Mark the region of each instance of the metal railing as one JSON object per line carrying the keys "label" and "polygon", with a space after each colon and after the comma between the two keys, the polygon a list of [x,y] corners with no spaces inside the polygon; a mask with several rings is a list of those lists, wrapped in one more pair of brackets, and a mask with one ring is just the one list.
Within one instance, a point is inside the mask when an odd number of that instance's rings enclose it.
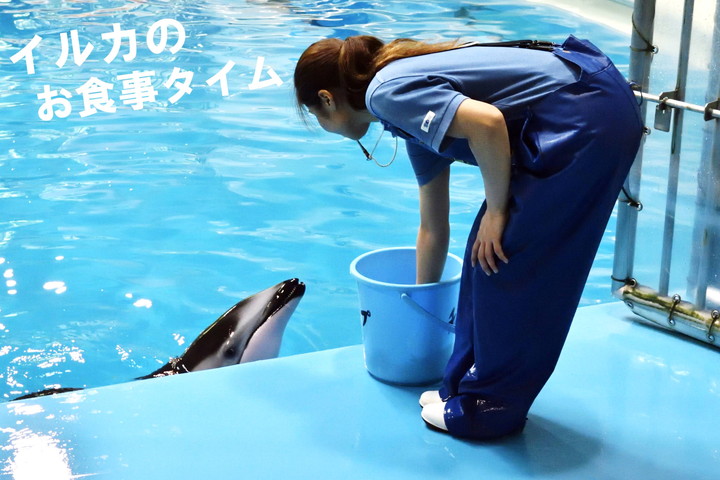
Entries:
{"label": "metal railing", "polygon": [[[644,147],[641,148],[624,186],[617,221],[617,237],[613,270],[613,294],[624,301],[634,313],[657,325],[720,347],[720,310],[708,308],[707,293],[709,287],[720,288],[720,242],[720,144],[718,120],[720,116],[720,63],[713,58],[706,95],[707,102],[704,106],[687,103],[685,98],[694,6],[694,0],[685,0],[683,11],[675,89],[655,95],[647,94],[653,56],[658,50],[653,44],[656,0],[635,0],[634,4],[630,62],[630,81],[637,85],[636,95],[644,100],[641,105],[643,117],[647,118],[647,101],[656,103],[654,129],[671,133],[671,141],[659,282],[656,290],[643,284],[633,274],[639,211],[643,209],[640,200],[640,184]],[[691,245],[687,290],[693,302],[686,301],[678,294],[669,294],[670,274],[675,226],[681,153],[684,112],[696,112],[704,115],[705,128],[696,199],[696,212]],[[720,0],[717,0],[713,36],[710,47],[713,54],[720,51]]]}

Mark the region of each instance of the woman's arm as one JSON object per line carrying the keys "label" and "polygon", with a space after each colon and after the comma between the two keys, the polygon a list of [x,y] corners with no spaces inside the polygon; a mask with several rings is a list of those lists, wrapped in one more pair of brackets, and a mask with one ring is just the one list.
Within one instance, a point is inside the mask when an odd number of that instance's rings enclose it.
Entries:
{"label": "woman's arm", "polygon": [[450,168],[448,167],[426,184],[420,187],[420,224],[417,240],[417,273],[416,280],[418,284],[433,283],[440,280],[444,267],[448,250],[450,230],[449,225],[449,184]]}
{"label": "woman's arm", "polygon": [[487,210],[481,221],[477,237],[473,246],[472,259],[473,268],[478,262],[486,274],[498,273],[497,258],[508,264],[508,260],[503,251],[501,240],[507,222],[509,189],[511,165],[509,139],[506,124],[502,112],[490,104],[466,98],[460,105],[447,132],[450,137],[467,139],[471,150],[480,168],[485,187]]}

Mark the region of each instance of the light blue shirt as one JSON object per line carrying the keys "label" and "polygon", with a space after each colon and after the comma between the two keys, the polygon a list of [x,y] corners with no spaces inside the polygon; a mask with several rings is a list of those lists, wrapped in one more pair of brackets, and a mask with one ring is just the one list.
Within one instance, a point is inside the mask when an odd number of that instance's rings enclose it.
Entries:
{"label": "light blue shirt", "polygon": [[445,136],[459,106],[467,97],[492,104],[502,112],[508,125],[523,118],[528,106],[559,88],[577,81],[580,73],[576,67],[562,60],[550,52],[522,48],[473,46],[442,52],[401,59],[391,63],[379,71],[369,85],[366,95],[367,110],[380,120],[393,135],[406,139],[409,156],[420,186],[427,183],[455,159],[475,165],[475,160],[465,140]]}

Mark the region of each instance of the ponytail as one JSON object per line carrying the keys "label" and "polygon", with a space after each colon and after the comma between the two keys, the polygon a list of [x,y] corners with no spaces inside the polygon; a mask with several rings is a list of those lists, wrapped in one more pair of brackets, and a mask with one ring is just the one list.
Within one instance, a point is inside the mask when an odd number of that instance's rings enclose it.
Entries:
{"label": "ponytail", "polygon": [[374,67],[374,61],[383,47],[383,42],[374,36],[354,36],[346,39],[341,48],[338,59],[340,75],[347,99],[351,107],[357,110],[366,110],[365,95],[368,86],[377,71]]}
{"label": "ponytail", "polygon": [[374,76],[381,68],[398,59],[450,50],[457,47],[457,42],[430,44],[409,39],[401,39],[395,40],[386,45],[378,38],[371,36],[351,36],[344,41],[334,38],[321,40],[313,44],[305,50],[298,61],[294,74],[295,94],[298,108],[302,112],[302,107],[312,107],[318,105],[320,101],[317,93],[324,89],[336,94],[344,94],[351,108],[358,110],[366,110],[365,96],[368,85]]}
{"label": "ponytail", "polygon": [[392,62],[399,59],[441,52],[454,49],[458,47],[458,41],[445,42],[432,44],[406,38],[401,38],[393,41],[386,45],[374,60],[374,73],[380,70]]}

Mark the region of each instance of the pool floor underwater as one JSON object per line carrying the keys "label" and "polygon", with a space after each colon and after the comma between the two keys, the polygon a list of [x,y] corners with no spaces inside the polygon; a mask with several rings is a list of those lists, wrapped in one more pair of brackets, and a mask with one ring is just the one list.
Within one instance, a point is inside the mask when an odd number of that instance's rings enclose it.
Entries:
{"label": "pool floor underwater", "polygon": [[185,375],[131,383],[0,405],[0,478],[67,479],[73,478],[146,479],[251,478],[256,479],[383,479],[452,478],[513,479],[536,478],[583,479],[720,479],[720,419],[715,412],[720,396],[717,350],[632,321],[630,312],[619,302],[579,309],[558,368],[531,411],[524,433],[498,442],[477,443],[458,440],[424,427],[416,399],[422,389],[393,387],[374,380],[365,372],[361,346],[324,351]]}

